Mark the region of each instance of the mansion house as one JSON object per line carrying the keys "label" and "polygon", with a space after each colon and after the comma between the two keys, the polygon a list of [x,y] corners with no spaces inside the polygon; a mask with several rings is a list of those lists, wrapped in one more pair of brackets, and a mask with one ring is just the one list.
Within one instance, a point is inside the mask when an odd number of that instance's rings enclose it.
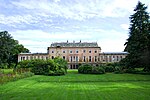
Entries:
{"label": "mansion house", "polygon": [[66,41],[68,42],[52,43],[51,46],[47,48],[47,53],[20,53],[18,56],[18,61],[26,60],[37,59],[53,59],[58,56],[64,59],[68,62],[68,68],[71,69],[77,69],[79,66],[79,64],[89,63],[90,64],[99,64],[104,63],[119,62],[119,61],[127,56],[127,52],[105,52],[101,53],[101,49],[96,42],[77,42],[74,41],[70,43],[70,42]]}

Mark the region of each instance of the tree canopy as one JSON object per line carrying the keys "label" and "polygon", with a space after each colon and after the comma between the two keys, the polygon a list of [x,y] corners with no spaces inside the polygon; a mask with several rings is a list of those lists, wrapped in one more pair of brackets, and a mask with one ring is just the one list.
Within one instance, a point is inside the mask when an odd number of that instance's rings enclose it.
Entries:
{"label": "tree canopy", "polygon": [[132,15],[131,15],[130,19],[129,38],[128,38],[126,43],[125,44],[125,50],[123,50],[129,52],[128,56],[126,58],[126,63],[127,67],[131,67],[134,68],[138,67],[142,67],[150,69],[150,38],[150,20],[149,13],[145,10],[147,10],[147,7],[139,1],[137,5],[134,10],[135,13]]}
{"label": "tree canopy", "polygon": [[18,43],[18,41],[13,39],[13,38],[7,31],[4,31],[0,32],[0,65],[5,64],[7,64],[9,67],[11,63],[17,63],[18,59],[17,61],[18,54],[22,52],[25,53],[29,52],[29,50],[22,45]]}

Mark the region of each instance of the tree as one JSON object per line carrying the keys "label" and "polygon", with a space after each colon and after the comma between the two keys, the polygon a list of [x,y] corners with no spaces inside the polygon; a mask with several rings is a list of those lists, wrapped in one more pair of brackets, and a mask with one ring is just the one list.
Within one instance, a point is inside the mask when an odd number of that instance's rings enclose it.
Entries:
{"label": "tree", "polygon": [[0,65],[3,63],[7,63],[7,59],[8,59],[13,48],[14,42],[14,41],[11,36],[10,33],[9,35],[7,31],[2,31],[4,32],[0,32]]}
{"label": "tree", "polygon": [[14,40],[10,34],[6,31],[2,31],[4,32],[0,32],[0,65],[1,65],[5,63],[9,64],[8,65],[9,68],[11,64],[14,63],[17,65],[18,60],[17,57],[18,59],[18,54],[22,52],[25,53],[25,52],[29,52],[29,50],[25,48],[24,47],[23,45],[19,44],[17,40]]}
{"label": "tree", "polygon": [[26,48],[21,44],[19,44],[17,40],[15,40],[15,44],[13,49],[11,53],[10,54],[8,61],[7,59],[8,67],[9,68],[12,66],[10,65],[14,63],[16,65],[14,67],[15,69],[18,63],[18,54],[21,53],[29,53],[29,50]]}
{"label": "tree", "polygon": [[131,14],[130,21],[131,25],[130,23],[129,39],[128,37],[126,44],[125,42],[125,46],[126,46],[124,51],[130,52],[129,53],[127,57],[126,58],[126,62],[125,60],[127,67],[134,68],[138,67],[142,67],[150,69],[149,59],[150,55],[150,48],[149,50],[150,43],[149,45],[150,38],[149,40],[150,34],[149,28],[150,26],[149,18],[149,14],[150,13],[146,12],[147,7],[139,1],[137,5],[134,10],[135,12],[132,16]]}

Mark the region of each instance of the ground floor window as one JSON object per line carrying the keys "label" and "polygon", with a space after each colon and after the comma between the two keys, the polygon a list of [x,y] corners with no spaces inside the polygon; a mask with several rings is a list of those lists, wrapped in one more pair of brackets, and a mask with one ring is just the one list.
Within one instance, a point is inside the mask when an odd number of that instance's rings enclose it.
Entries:
{"label": "ground floor window", "polygon": [[70,64],[70,69],[78,69],[79,65],[77,64]]}
{"label": "ground floor window", "polygon": [[52,56],[52,59],[54,59],[54,56]]}
{"label": "ground floor window", "polygon": [[64,61],[65,60],[65,56],[63,56]]}

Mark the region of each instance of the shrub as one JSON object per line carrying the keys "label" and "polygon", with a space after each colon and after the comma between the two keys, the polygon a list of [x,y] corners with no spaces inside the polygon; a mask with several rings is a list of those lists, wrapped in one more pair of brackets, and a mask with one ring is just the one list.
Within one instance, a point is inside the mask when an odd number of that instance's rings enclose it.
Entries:
{"label": "shrub", "polygon": [[65,75],[65,71],[62,67],[61,69],[54,71],[49,70],[51,71],[49,71],[48,75],[52,76],[56,76]]}
{"label": "shrub", "polygon": [[36,75],[64,75],[67,71],[67,63],[64,59],[60,58],[56,57],[58,58],[56,58],[53,60],[50,59],[46,60],[37,59],[33,60],[26,60],[19,62],[18,66],[16,67],[21,68],[31,68],[31,72],[32,72]]}
{"label": "shrub", "polygon": [[36,75],[45,75],[49,73],[49,69],[48,66],[44,65],[41,64],[41,65],[33,67],[31,71],[32,72]]}
{"label": "shrub", "polygon": [[84,64],[80,66],[79,65],[78,71],[79,73],[88,74],[104,74],[105,72],[104,68],[99,66],[93,66],[88,64]]}
{"label": "shrub", "polygon": [[123,72],[122,68],[120,67],[122,66],[116,66],[115,69],[114,73],[117,74],[122,74]]}
{"label": "shrub", "polygon": [[23,78],[30,77],[34,75],[34,73],[30,72],[24,72],[26,73],[21,73],[21,75]]}
{"label": "shrub", "polygon": [[92,66],[88,65],[89,66],[84,66],[83,73],[88,74],[90,74],[92,71]]}
{"label": "shrub", "polygon": [[59,75],[57,76],[64,75],[65,75],[65,71],[62,67],[61,69],[59,69],[56,71],[55,71],[54,75]]}
{"label": "shrub", "polygon": [[6,63],[0,63],[0,69],[7,69],[8,64]]}
{"label": "shrub", "polygon": [[85,67],[81,65],[80,67],[79,65],[78,72],[79,73],[83,73],[84,68]]}
{"label": "shrub", "polygon": [[32,62],[29,60],[24,60],[20,62],[19,62],[17,66],[19,68],[27,68],[32,67],[28,65]]}
{"label": "shrub", "polygon": [[133,68],[128,67],[130,68],[124,70],[126,74],[127,73],[135,73],[139,70],[137,70]]}
{"label": "shrub", "polygon": [[115,68],[112,66],[105,66],[105,72],[114,72]]}
{"label": "shrub", "polygon": [[20,74],[16,73],[13,73],[9,72],[11,73],[1,73],[0,76],[0,84],[4,84],[4,83],[12,81],[16,81],[16,80],[24,78],[33,76],[34,74],[30,72],[25,72]]}
{"label": "shrub", "polygon": [[114,62],[112,63],[106,63],[106,66],[111,66],[115,67],[116,66],[120,66],[120,63],[118,62]]}
{"label": "shrub", "polygon": [[88,64],[85,64],[81,65],[78,69],[79,74],[80,73],[89,74],[92,72],[92,66]]}
{"label": "shrub", "polygon": [[30,72],[31,69],[29,68],[18,68],[12,71],[15,73],[16,73],[20,74],[26,72]]}
{"label": "shrub", "polygon": [[56,73],[54,71],[50,70],[49,71],[48,75],[52,76]]}
{"label": "shrub", "polygon": [[105,69],[103,67],[99,66],[93,66],[92,69],[92,74],[104,74],[105,73]]}
{"label": "shrub", "polygon": [[58,64],[59,70],[61,68],[65,69],[66,74],[67,73],[67,69],[68,69],[67,65],[67,61],[59,57],[55,57],[54,60],[54,62]]}

